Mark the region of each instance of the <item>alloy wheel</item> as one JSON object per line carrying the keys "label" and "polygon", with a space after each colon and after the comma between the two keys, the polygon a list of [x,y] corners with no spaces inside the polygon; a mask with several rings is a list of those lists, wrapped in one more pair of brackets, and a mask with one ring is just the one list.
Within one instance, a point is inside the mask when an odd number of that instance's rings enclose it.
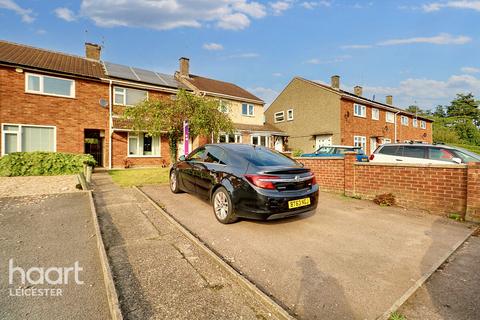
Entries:
{"label": "alloy wheel", "polygon": [[225,193],[223,192],[219,192],[215,195],[214,204],[215,213],[219,219],[223,220],[227,217],[229,210],[229,205],[227,197]]}
{"label": "alloy wheel", "polygon": [[176,176],[175,171],[172,171],[170,178],[170,186],[172,191],[175,191],[176,189],[177,184],[177,180]]}

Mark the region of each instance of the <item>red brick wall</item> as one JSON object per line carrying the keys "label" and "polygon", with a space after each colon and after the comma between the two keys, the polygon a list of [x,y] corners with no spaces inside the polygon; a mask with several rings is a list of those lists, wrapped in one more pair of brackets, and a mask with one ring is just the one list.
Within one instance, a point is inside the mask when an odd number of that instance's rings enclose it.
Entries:
{"label": "red brick wall", "polygon": [[125,168],[126,160],[131,167],[141,167],[160,166],[165,163],[166,165],[170,165],[170,151],[167,136],[161,136],[160,143],[161,144],[160,157],[128,157],[128,132],[121,132],[115,131],[112,136],[112,168]]}
{"label": "red brick wall", "polygon": [[[372,107],[367,105],[366,114],[366,118],[354,116],[353,101],[342,99],[341,102],[341,144],[350,145],[354,145],[354,136],[365,136],[367,139],[367,145],[366,152],[370,155],[370,137],[383,137],[395,142],[395,124],[386,122],[386,110],[379,109],[380,115],[378,120],[372,120]],[[425,130],[420,128],[420,119],[418,122],[418,128],[413,128],[413,119],[409,115],[409,126],[405,126],[401,125],[401,115],[397,115],[397,139],[401,142],[408,140],[420,141],[432,143],[432,129],[431,122],[426,122],[427,126]],[[379,139],[377,139],[377,145],[383,142]]]}
{"label": "red brick wall", "polygon": [[361,163],[355,162],[355,154],[347,154],[345,159],[295,158],[314,172],[321,189],[325,191],[341,192],[348,196],[358,196],[368,199],[373,199],[376,195],[393,192],[399,205],[409,208],[417,208],[426,210],[433,214],[446,215],[453,213],[458,213],[472,221],[480,221],[480,163],[466,165],[446,165],[442,166],[434,165],[409,165]]}
{"label": "red brick wall", "polygon": [[84,129],[99,129],[105,131],[104,147],[103,152],[105,165],[108,165],[108,112],[108,108],[102,108],[99,104],[100,97],[108,100],[108,84],[87,80],[75,79],[75,98],[66,98],[27,93],[25,91],[25,73],[17,73],[14,68],[0,67],[0,123],[6,123],[56,126],[57,152],[84,153]]}

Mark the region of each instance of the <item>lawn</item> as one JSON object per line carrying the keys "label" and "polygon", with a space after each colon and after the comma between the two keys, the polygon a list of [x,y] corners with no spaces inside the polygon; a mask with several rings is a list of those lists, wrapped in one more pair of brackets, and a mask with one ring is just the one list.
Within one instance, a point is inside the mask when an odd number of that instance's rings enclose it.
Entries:
{"label": "lawn", "polygon": [[139,169],[117,170],[113,170],[109,171],[109,173],[115,183],[123,187],[138,186],[157,184],[163,184],[168,183],[169,179],[169,167],[165,168],[155,168]]}

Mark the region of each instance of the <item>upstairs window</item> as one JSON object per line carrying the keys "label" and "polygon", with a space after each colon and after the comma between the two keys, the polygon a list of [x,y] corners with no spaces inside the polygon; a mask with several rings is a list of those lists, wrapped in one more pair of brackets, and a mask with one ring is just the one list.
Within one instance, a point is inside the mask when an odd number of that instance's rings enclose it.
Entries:
{"label": "upstairs window", "polygon": [[133,106],[148,99],[148,93],[146,90],[142,90],[130,88],[118,87],[114,87],[114,104],[116,105]]}
{"label": "upstairs window", "polygon": [[243,105],[242,103],[242,115],[247,116],[254,116],[254,106],[252,104],[248,104],[244,103]]}
{"label": "upstairs window", "polygon": [[220,100],[219,103],[219,111],[223,113],[228,113],[229,111],[229,107],[227,102],[223,100]]}
{"label": "upstairs window", "polygon": [[354,115],[358,117],[366,117],[366,106],[358,104],[354,104]]}
{"label": "upstairs window", "polygon": [[417,128],[418,126],[418,121],[415,117],[412,121],[412,123],[413,127]]}
{"label": "upstairs window", "polygon": [[386,112],[386,122],[390,123],[394,123],[395,119],[394,121],[395,115],[391,112]]}
{"label": "upstairs window", "polygon": [[292,121],[294,118],[294,116],[293,109],[289,109],[288,111],[287,109],[287,119],[288,121]]}
{"label": "upstairs window", "polygon": [[405,126],[408,126],[409,124],[409,118],[406,116],[401,116],[401,124]]}
{"label": "upstairs window", "polygon": [[73,80],[56,77],[34,74],[26,73],[26,92],[31,93],[41,94],[62,97],[75,98],[75,81]]}
{"label": "upstairs window", "polygon": [[421,121],[420,125],[421,123],[421,128],[424,129],[426,129],[426,121]]}
{"label": "upstairs window", "polygon": [[373,108],[372,109],[372,119],[375,120],[379,120],[380,114],[380,113],[379,109]]}
{"label": "upstairs window", "polygon": [[284,111],[280,111],[282,112],[276,112],[274,115],[274,119],[275,123],[279,122],[283,122],[285,119]]}

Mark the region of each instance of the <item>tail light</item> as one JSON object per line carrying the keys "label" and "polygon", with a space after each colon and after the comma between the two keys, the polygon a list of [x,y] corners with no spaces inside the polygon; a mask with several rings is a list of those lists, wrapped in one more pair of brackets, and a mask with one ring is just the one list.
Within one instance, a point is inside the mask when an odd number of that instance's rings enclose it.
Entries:
{"label": "tail light", "polygon": [[258,187],[264,189],[275,189],[275,186],[272,180],[275,180],[281,178],[277,176],[267,175],[261,175],[247,174],[249,175],[245,175],[245,177],[249,182]]}
{"label": "tail light", "polygon": [[311,182],[312,186],[316,185],[317,183],[316,178],[314,174],[315,173],[311,173],[312,175],[312,181]]}
{"label": "tail light", "polygon": [[371,154],[369,158],[369,159],[371,162],[374,158],[375,157],[374,154]]}

